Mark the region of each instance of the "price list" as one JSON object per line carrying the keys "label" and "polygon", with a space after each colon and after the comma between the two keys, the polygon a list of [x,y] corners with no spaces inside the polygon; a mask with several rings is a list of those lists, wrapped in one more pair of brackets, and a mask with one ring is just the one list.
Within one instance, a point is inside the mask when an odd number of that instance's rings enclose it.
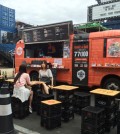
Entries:
{"label": "price list", "polygon": [[33,42],[38,42],[43,41],[43,29],[37,29],[33,30],[33,34],[32,32],[33,36]]}
{"label": "price list", "polygon": [[32,30],[28,30],[30,31],[23,32],[23,34],[24,42],[27,43],[33,41],[33,37]]}
{"label": "price list", "polygon": [[78,84],[79,83],[81,85],[87,85],[88,83],[88,63],[89,49],[88,42],[74,42],[73,47],[73,82],[74,84]]}
{"label": "price list", "polygon": [[70,23],[64,23],[52,25],[43,26],[35,28],[28,29],[23,31],[23,35],[25,43],[31,43],[49,41],[65,40],[68,40],[69,38],[69,36],[72,31],[72,22],[68,22]]}

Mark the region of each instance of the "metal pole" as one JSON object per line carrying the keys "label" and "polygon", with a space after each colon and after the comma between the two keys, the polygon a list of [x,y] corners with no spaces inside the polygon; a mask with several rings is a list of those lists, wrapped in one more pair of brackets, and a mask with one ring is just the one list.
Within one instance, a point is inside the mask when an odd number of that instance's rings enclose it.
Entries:
{"label": "metal pole", "polygon": [[0,44],[2,44],[2,40],[1,33],[1,28],[0,30]]}
{"label": "metal pole", "polygon": [[15,60],[14,62],[15,58],[14,60],[14,53],[13,56],[13,79],[14,77],[14,64]]}

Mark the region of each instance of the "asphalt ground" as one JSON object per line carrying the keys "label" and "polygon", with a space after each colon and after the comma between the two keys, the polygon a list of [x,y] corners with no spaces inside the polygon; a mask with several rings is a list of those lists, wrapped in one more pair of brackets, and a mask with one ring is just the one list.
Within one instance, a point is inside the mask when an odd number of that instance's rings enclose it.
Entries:
{"label": "asphalt ground", "polygon": [[[77,114],[75,114],[75,118],[70,120],[69,122],[62,122],[61,127],[56,128],[52,130],[48,130],[40,125],[40,116],[35,112],[33,112],[33,113],[29,115],[29,116],[24,119],[20,120],[21,119],[14,119],[14,125],[16,130],[18,130],[18,134],[81,134],[81,116]],[[117,127],[113,127],[115,128],[111,128],[111,131],[104,134],[117,134]],[[94,106],[94,95],[91,95],[91,106]],[[88,90],[85,91],[88,92]]]}
{"label": "asphalt ground", "polygon": [[[18,134],[81,134],[81,117],[79,115],[75,115],[75,118],[66,123],[62,122],[62,123],[61,127],[53,129],[54,130],[48,130],[45,128],[40,126],[40,118],[35,112],[33,113],[24,119],[23,120],[15,119],[14,120],[15,128],[18,132]],[[116,126],[115,128],[111,129],[111,131],[106,133],[107,134],[117,134],[116,130]]]}

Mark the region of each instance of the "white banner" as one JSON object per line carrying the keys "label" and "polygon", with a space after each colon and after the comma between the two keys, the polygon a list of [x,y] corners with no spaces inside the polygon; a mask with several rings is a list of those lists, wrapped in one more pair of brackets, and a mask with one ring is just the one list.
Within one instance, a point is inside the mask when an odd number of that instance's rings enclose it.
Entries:
{"label": "white banner", "polygon": [[111,17],[120,16],[120,2],[113,2],[115,3],[106,4],[98,6],[93,7],[92,10],[92,20],[95,20],[105,18]]}

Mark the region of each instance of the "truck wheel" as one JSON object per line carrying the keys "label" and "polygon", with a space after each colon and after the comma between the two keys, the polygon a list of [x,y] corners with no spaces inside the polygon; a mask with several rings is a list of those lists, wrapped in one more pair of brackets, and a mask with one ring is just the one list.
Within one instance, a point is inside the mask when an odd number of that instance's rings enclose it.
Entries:
{"label": "truck wheel", "polygon": [[33,81],[38,80],[38,74],[39,76],[38,72],[34,72],[30,73],[30,79]]}
{"label": "truck wheel", "polygon": [[120,80],[116,78],[110,78],[106,80],[103,85],[103,88],[107,89],[116,90],[120,90]]}

